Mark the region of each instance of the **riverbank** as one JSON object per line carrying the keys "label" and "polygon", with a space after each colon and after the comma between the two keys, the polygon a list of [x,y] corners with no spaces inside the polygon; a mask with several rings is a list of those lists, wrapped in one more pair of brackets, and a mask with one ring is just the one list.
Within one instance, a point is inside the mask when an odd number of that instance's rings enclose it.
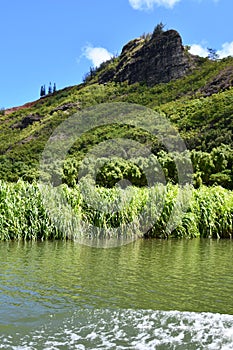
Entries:
{"label": "riverbank", "polygon": [[[159,185],[151,188],[144,188],[128,187],[126,191],[119,188],[108,189],[91,187],[87,184],[83,186],[77,186],[72,189],[65,185],[61,185],[52,201],[51,192],[47,192],[47,201],[44,195],[45,191],[40,189],[38,184],[30,184],[22,181],[11,183],[0,181],[0,240],[41,240],[64,239],[74,239],[78,236],[85,235],[86,229],[89,239],[95,227],[97,234],[104,231],[108,237],[112,234],[127,233],[128,227],[141,237],[158,238],[204,237],[219,238],[231,238],[233,231],[233,192],[225,189],[220,186],[210,187],[202,186],[198,189],[188,188],[180,188],[174,185],[163,186]],[[179,212],[183,210],[183,215],[179,217]]]}

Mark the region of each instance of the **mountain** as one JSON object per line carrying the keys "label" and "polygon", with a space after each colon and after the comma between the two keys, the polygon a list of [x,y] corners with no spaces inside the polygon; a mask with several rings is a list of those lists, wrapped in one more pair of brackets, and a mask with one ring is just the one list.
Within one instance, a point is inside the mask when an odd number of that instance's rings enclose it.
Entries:
{"label": "mountain", "polygon": [[162,31],[158,33],[156,31],[150,36],[134,39],[124,46],[122,52],[117,61],[115,68],[102,73],[100,75],[98,79],[99,83],[105,83],[111,81],[119,82],[128,81],[129,84],[133,84],[137,82],[141,83],[145,83],[150,86],[161,83],[167,83],[173,79],[181,78],[193,69],[197,64],[197,58],[188,53],[183,47],[181,38],[178,32],[174,30],[170,30],[165,32]]}
{"label": "mountain", "polygon": [[[31,103],[5,111],[0,117],[0,177],[7,180],[14,181],[21,177],[30,181],[37,177],[37,167],[40,156],[48,139],[56,127],[76,111],[102,103],[121,102],[134,103],[148,107],[161,113],[168,118],[177,129],[186,143],[188,149],[199,153],[199,159],[208,159],[207,155],[214,154],[215,159],[222,151],[224,167],[220,169],[213,165],[215,160],[205,160],[205,166],[199,164],[195,170],[204,174],[204,168],[208,166],[214,174],[220,173],[227,176],[228,182],[232,179],[232,161],[229,154],[232,154],[233,104],[233,58],[229,57],[221,60],[214,60],[191,55],[187,48],[183,46],[180,34],[174,30],[164,31],[161,27],[157,26],[152,34],[143,35],[131,41],[124,46],[120,55],[104,63],[98,68],[92,68],[85,78],[83,83],[72,87],[65,88]],[[121,135],[129,137],[147,143],[147,136],[141,131],[113,126],[112,128],[103,127],[87,134],[81,139],[77,141],[70,154],[78,160],[82,158],[87,150],[101,141]],[[152,145],[154,153],[158,152],[158,146]]]}

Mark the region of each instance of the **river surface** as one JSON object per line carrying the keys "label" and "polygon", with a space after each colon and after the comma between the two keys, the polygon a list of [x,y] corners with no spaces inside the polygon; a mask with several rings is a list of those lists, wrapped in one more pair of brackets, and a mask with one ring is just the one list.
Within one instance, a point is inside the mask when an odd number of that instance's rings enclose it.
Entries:
{"label": "river surface", "polygon": [[193,239],[194,240],[139,240],[124,246],[108,249],[100,249],[79,244],[74,242],[8,243],[0,243],[0,349],[28,350],[77,349],[112,349],[139,350],[156,349],[160,350],[175,349],[182,350],[194,349],[228,350],[233,348],[233,241],[222,240],[218,241]]}

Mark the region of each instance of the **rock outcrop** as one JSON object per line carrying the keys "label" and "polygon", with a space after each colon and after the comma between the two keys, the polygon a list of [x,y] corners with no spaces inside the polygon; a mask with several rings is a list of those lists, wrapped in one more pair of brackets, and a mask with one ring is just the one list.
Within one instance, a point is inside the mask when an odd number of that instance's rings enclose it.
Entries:
{"label": "rock outcrop", "polygon": [[76,102],[72,103],[71,101],[70,103],[68,103],[58,106],[51,111],[50,114],[53,114],[55,112],[61,111],[63,112],[71,109],[75,109],[74,108],[78,110],[80,109],[80,104]]}
{"label": "rock outcrop", "polygon": [[24,129],[30,125],[31,125],[36,122],[40,121],[43,117],[37,113],[35,114],[30,114],[24,117],[21,121],[17,123],[12,125],[11,128],[14,129],[20,129],[20,130]]}
{"label": "rock outcrop", "polygon": [[229,66],[229,67],[224,68],[219,74],[212,79],[206,83],[207,84],[197,91],[200,92],[204,97],[211,96],[212,94],[227,90],[231,87],[233,86],[233,66]]}
{"label": "rock outcrop", "polygon": [[104,71],[103,73],[99,75],[99,83],[105,83],[109,81],[123,82],[127,81],[130,85],[137,82],[141,83],[145,83],[150,86],[152,86],[158,83],[166,83],[174,79],[180,78],[193,69],[196,65],[197,57],[192,55],[183,47],[181,37],[177,31],[173,30],[169,30],[161,33],[155,33],[147,39],[143,38],[139,38],[131,41],[126,45],[124,47],[119,58],[118,64],[116,66]]}

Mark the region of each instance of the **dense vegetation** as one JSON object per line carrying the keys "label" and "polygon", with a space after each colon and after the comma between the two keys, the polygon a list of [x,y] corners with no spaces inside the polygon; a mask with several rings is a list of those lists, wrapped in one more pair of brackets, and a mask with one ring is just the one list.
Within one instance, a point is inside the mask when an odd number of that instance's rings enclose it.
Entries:
{"label": "dense vegetation", "polygon": [[[104,228],[105,237],[115,229],[114,234],[118,235],[119,231],[129,233],[129,224],[133,234],[142,235],[143,230],[145,237],[167,238],[172,237],[197,237],[230,238],[233,232],[233,192],[226,190],[221,187],[207,187],[203,186],[190,192],[190,201],[183,216],[174,231],[169,231],[167,224],[176,203],[179,189],[184,207],[188,189],[172,185],[165,186],[161,185],[149,188],[128,187],[126,197],[119,188],[107,189],[95,187],[90,187],[87,183],[71,189],[66,185],[62,185],[59,189],[59,199],[63,198],[63,205],[55,211],[52,216],[47,212],[52,209],[45,206],[39,187],[35,184],[29,184],[22,181],[15,183],[7,183],[0,181],[0,240],[14,239],[18,240],[59,239],[90,237],[94,236],[93,224],[96,229],[96,235],[102,235],[101,228]],[[65,210],[67,203],[74,209],[76,219],[70,217],[70,209]],[[103,208],[94,206],[97,197]],[[115,212],[110,212],[115,202],[117,204]],[[149,228],[145,229],[147,223]]]}
{"label": "dense vegetation", "polygon": [[[233,90],[230,89],[205,97],[199,92],[205,81],[210,80],[225,67],[233,64],[233,59],[229,58],[224,61],[214,62],[208,60],[204,62],[200,69],[182,79],[165,84],[157,85],[151,88],[143,85],[135,84],[130,86],[125,83],[120,84],[110,83],[105,85],[93,84],[81,85],[59,91],[48,97],[44,97],[35,103],[32,107],[18,110],[10,114],[5,113],[0,120],[0,178],[9,181],[17,181],[20,177],[30,182],[38,178],[38,161],[46,143],[53,130],[65,119],[79,109],[83,110],[87,107],[105,102],[121,102],[136,103],[149,107],[167,117],[179,131],[192,155],[196,175],[203,183],[208,185],[216,183],[221,184],[228,188],[232,188],[232,155],[233,103]],[[76,143],[70,153],[71,158],[76,160],[67,163],[75,164],[95,145],[104,140],[119,137],[127,137],[147,145],[151,143],[151,151],[161,160],[160,151],[167,151],[159,146],[147,135],[142,130],[130,129],[126,126],[119,127],[114,125],[104,127],[84,135]],[[165,159],[162,165],[167,168]],[[218,158],[222,160],[217,165]],[[168,154],[164,158],[171,158]],[[66,175],[63,179],[66,183]]]}
{"label": "dense vegetation", "polygon": [[[109,83],[108,85],[102,86],[94,84],[89,86],[77,87],[58,92],[49,98],[42,99],[30,109],[17,111],[11,114],[2,116],[0,126],[1,131],[0,146],[1,153],[0,158],[0,178],[9,181],[16,181],[20,178],[30,181],[37,179],[38,175],[37,167],[39,158],[49,137],[54,129],[65,119],[79,108],[88,106],[107,101],[115,101],[138,102],[157,110],[167,116],[178,129],[190,150],[195,173],[195,178],[207,185],[220,184],[227,188],[233,189],[232,160],[232,136],[233,90],[229,90],[207,97],[192,98],[188,96],[161,104],[155,99],[164,99],[169,90],[169,84],[160,87],[161,92],[154,93],[160,88],[157,86],[151,89],[138,85],[129,86]],[[141,130],[131,129],[127,127],[106,126],[94,132],[86,133],[74,146],[69,153],[73,160],[66,162],[73,166],[95,145],[104,140],[118,137],[126,137],[151,146],[152,151],[166,170],[169,180],[173,176],[171,169],[171,155],[166,153],[152,139]],[[42,117],[24,127],[23,120],[29,115],[37,115]],[[178,87],[178,82],[171,82],[171,94],[177,93],[176,84]],[[72,107],[64,111],[58,108],[68,104]],[[70,180],[64,174],[64,181],[70,184]],[[71,169],[70,171],[66,169],[66,173],[76,173]],[[174,99],[171,95],[166,100]]]}
{"label": "dense vegetation", "polygon": [[[56,169],[56,164],[51,164],[49,179],[56,187],[62,181],[61,187],[65,197],[75,209],[79,223],[85,221],[100,227],[117,227],[138,219],[134,227],[139,235],[140,214],[148,195],[151,209],[154,205],[150,192],[151,190],[157,198],[164,195],[164,183],[168,183],[164,200],[165,205],[159,218],[147,232],[150,237],[184,236],[193,237],[199,236],[230,237],[232,233],[233,147],[232,141],[233,119],[233,77],[231,73],[233,65],[233,57],[220,60],[199,59],[197,67],[189,74],[184,77],[165,84],[158,84],[152,87],[139,83],[128,85],[127,82],[98,84],[98,76],[111,70],[118,62],[118,56],[109,61],[104,63],[97,69],[91,69],[82,84],[58,91],[54,88],[53,92],[32,103],[20,108],[0,111],[0,216],[0,239],[38,239],[61,238],[73,236],[72,228],[65,233],[61,228],[60,215],[57,216],[59,226],[51,220],[42,202],[40,191],[35,183],[41,176],[39,169],[40,158],[46,144],[56,127],[76,112],[104,103],[123,102],[145,106],[158,113],[170,121],[185,142],[187,149],[184,153],[170,152],[152,135],[142,129],[125,124],[117,125],[113,123],[89,130],[76,140],[67,155],[61,171]],[[188,209],[181,222],[172,233],[166,231],[166,224],[173,207],[179,181],[176,166],[187,155],[191,161],[193,169],[192,179],[195,189]],[[127,193],[135,198],[125,209],[110,216],[92,208],[85,201],[80,190],[79,180],[81,174],[86,182],[91,175],[96,181],[96,192],[107,201],[106,206],[111,206],[111,198],[117,199],[123,187]],[[93,147],[104,141],[119,138],[124,138],[137,141],[152,151],[149,157],[135,156],[127,162],[127,156],[122,158],[112,156],[110,160],[104,157],[97,159],[91,157],[89,153]],[[152,172],[156,179],[154,187],[149,188],[147,175]],[[129,187],[125,179],[129,180],[133,186]],[[90,158],[85,158],[88,153]]]}

